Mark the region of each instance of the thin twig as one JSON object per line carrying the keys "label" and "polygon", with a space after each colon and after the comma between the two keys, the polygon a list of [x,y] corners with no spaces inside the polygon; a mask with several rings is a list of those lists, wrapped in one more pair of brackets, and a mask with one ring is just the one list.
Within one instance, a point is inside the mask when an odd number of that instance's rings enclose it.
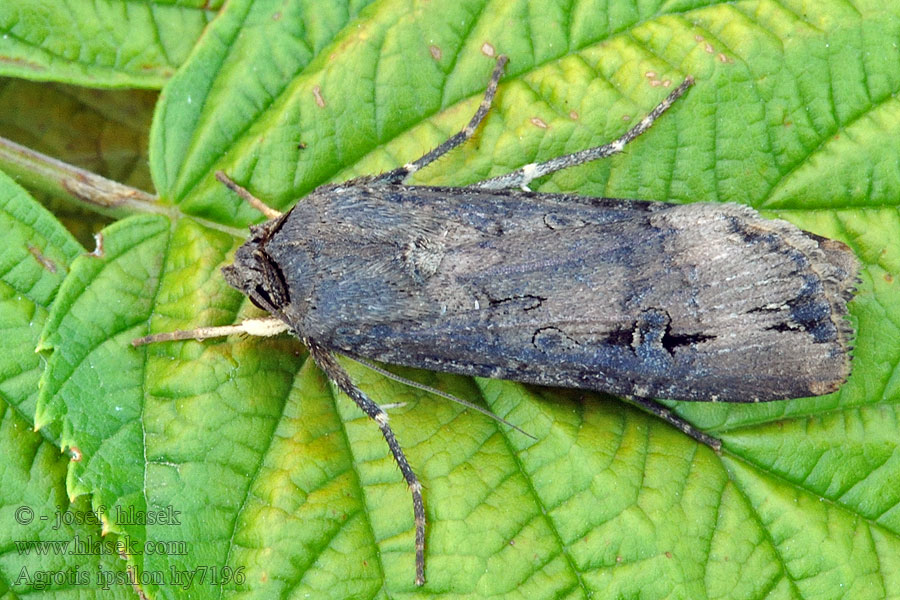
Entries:
{"label": "thin twig", "polygon": [[[122,217],[137,213],[166,215],[174,220],[185,215],[177,207],[161,204],[157,196],[117,182],[30,149],[0,136],[0,168],[32,187],[69,200],[90,210],[115,217]],[[221,224],[202,218],[191,216],[195,221],[204,226],[242,238],[246,237],[246,230]]]}
{"label": "thin twig", "polygon": [[157,197],[141,190],[110,180],[91,172],[74,166],[15,143],[0,136],[0,166],[32,185],[48,192],[65,197],[94,210],[115,214],[138,212],[171,215],[174,209],[160,204]]}

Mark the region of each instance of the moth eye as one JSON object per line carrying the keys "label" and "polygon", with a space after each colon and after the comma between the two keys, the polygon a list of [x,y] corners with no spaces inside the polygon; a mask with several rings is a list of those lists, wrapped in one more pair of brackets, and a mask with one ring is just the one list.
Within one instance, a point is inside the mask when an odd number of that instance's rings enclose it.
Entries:
{"label": "moth eye", "polygon": [[[259,272],[261,281],[257,280],[253,293],[249,294],[252,301],[255,295],[258,301],[254,301],[255,305],[270,313],[291,303],[286,281],[281,270],[275,262],[262,250],[257,250],[254,254]],[[261,303],[268,306],[260,306]]]}
{"label": "moth eye", "polygon": [[258,294],[264,297],[262,292],[260,288],[256,289],[257,294],[252,294],[248,296],[248,297],[253,305],[260,309],[268,312],[270,309],[264,306],[262,306],[255,296]]}
{"label": "moth eye", "polygon": [[268,312],[272,312],[286,305],[289,302],[281,295],[280,290],[268,290],[257,284],[253,294],[249,294],[249,298],[254,305]]}

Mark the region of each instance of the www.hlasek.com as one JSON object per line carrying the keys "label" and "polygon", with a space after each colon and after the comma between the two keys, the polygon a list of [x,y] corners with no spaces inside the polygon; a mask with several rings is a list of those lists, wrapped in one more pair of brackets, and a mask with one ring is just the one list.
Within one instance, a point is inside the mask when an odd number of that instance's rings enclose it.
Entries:
{"label": "www.hlasek.com", "polygon": [[168,556],[188,554],[187,542],[182,540],[160,540],[139,542],[127,536],[117,539],[97,539],[90,535],[84,537],[76,533],[72,539],[64,540],[14,540],[17,553],[21,556],[37,555],[44,556],[114,555],[151,555],[155,554]]}

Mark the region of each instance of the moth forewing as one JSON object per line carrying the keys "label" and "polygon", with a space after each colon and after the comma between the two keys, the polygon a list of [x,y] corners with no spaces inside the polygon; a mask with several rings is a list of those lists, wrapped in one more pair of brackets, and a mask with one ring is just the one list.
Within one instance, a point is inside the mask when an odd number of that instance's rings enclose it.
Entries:
{"label": "moth forewing", "polygon": [[763,219],[751,208],[729,204],[698,203],[686,205],[607,199],[596,202],[564,195],[495,190],[359,185],[313,194],[296,207],[259,249],[283,270],[284,287],[306,303],[279,307],[292,327],[334,351],[392,364],[556,386],[586,388],[618,394],[684,400],[754,402],[822,394],[836,389],[848,374],[851,330],[846,318],[845,292],[855,284],[856,263],[832,241],[810,236],[785,221]]}

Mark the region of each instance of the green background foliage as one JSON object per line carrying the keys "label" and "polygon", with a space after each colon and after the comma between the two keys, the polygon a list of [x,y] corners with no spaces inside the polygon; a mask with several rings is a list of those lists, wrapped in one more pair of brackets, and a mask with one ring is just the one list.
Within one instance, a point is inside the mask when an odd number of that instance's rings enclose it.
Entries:
{"label": "green background foliage", "polygon": [[[9,177],[0,175],[0,322],[5,332],[0,367],[0,596],[19,598],[44,587],[36,573],[87,573],[89,581],[49,581],[49,593],[60,598],[100,595],[105,577],[134,571],[144,579],[107,585],[117,596],[158,598],[230,596],[344,598],[423,597],[584,598],[900,598],[900,283],[900,104],[900,7],[881,2],[605,2],[492,2],[232,0],[225,7],[197,2],[46,2],[11,0],[0,4],[0,73],[15,78],[2,81],[0,133],[158,194],[173,216],[135,214],[103,228],[103,252],[89,254],[58,220]],[[229,323],[258,313],[219,273],[241,241],[233,232],[261,218],[214,181],[220,168],[277,208],[287,208],[318,185],[388,169],[420,156],[460,128],[474,112],[494,63],[490,50],[511,57],[493,109],[473,140],[413,178],[419,184],[462,185],[536,161],[606,142],[627,129],[689,73],[698,80],[687,96],[621,155],[535,181],[534,189],[653,200],[739,202],[850,245],[864,266],[850,316],[857,331],[852,376],[837,394],[750,406],[671,403],[675,411],[725,442],[721,456],[635,409],[604,395],[398,369],[399,373],[484,405],[537,439],[346,362],[355,381],[377,401],[405,403],[390,410],[393,426],[424,486],[427,518],[427,586],[413,586],[413,521],[409,493],[376,427],[313,366],[300,342],[288,337],[164,343],[134,350],[129,340],[151,332]],[[24,557],[15,542],[89,539],[132,541],[139,552]],[[105,522],[51,527],[55,511],[99,509]],[[116,511],[178,511],[178,523],[122,522]],[[146,89],[162,87],[147,138],[141,106],[149,105]],[[51,520],[18,523],[22,505]],[[73,86],[132,88],[106,95]],[[146,142],[152,183],[139,169]]]}

